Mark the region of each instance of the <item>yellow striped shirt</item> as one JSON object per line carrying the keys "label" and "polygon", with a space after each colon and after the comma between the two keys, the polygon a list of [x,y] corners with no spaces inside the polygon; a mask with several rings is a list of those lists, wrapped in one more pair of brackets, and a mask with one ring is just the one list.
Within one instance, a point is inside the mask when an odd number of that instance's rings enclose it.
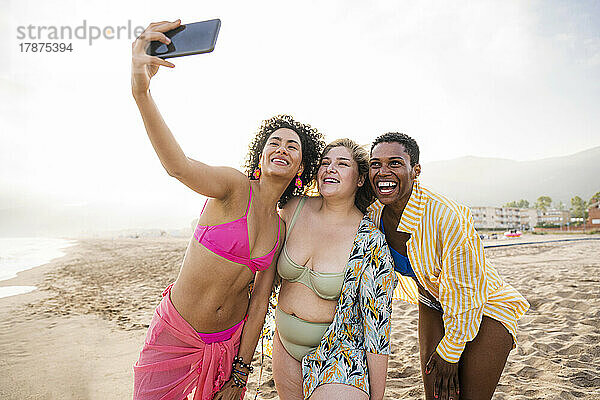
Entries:
{"label": "yellow striped shirt", "polygon": [[[396,230],[412,234],[407,243],[407,254],[418,281],[440,302],[444,311],[443,316],[445,334],[436,349],[439,355],[449,362],[458,362],[467,342],[473,340],[477,335],[483,314],[500,321],[513,336],[515,345],[517,321],[529,308],[527,300],[511,286],[503,281],[493,266],[486,260],[483,245],[474,227],[474,222],[469,208],[459,204],[420,185],[419,181],[415,180],[410,198]],[[399,280],[395,297],[416,304],[418,300],[418,288],[413,279],[398,274]],[[384,205],[376,200],[368,209],[368,215],[379,228]]]}

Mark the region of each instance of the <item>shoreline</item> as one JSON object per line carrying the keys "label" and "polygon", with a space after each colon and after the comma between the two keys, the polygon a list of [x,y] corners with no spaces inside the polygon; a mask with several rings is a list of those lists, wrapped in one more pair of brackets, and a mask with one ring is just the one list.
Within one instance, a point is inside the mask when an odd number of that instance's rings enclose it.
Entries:
{"label": "shoreline", "polygon": [[[43,238],[26,237],[22,238],[0,238],[3,242],[2,245],[6,247],[3,264],[0,266],[6,270],[0,270],[3,277],[0,281],[0,299],[30,292],[36,290],[37,286],[27,279],[39,279],[39,274],[22,274],[28,271],[47,265],[64,257],[68,254],[68,249],[78,245],[78,239],[52,238]],[[37,247],[31,243],[37,240],[45,240],[46,242],[43,246]],[[10,243],[7,241],[20,241],[20,243]],[[10,273],[9,277],[5,276]]]}
{"label": "shoreline", "polygon": [[7,288],[15,286],[32,286],[36,288],[30,291],[9,296],[0,297],[0,306],[19,304],[38,299],[42,297],[43,293],[39,290],[39,286],[43,281],[47,273],[48,273],[54,270],[60,261],[68,257],[71,252],[75,251],[77,244],[65,249],[65,254],[62,256],[54,259],[47,263],[30,268],[17,272],[15,277],[0,281],[0,288]]}

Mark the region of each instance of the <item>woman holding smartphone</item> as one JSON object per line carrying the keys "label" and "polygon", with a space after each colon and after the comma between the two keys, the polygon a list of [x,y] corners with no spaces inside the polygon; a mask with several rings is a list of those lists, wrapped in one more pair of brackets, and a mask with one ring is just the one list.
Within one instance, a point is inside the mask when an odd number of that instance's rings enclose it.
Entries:
{"label": "woman holding smartphone", "polygon": [[[250,145],[246,174],[232,168],[210,166],[186,157],[163,119],[149,91],[150,80],[161,66],[174,67],[173,63],[145,54],[151,40],[170,43],[164,33],[181,25],[178,21],[152,23],[133,44],[132,69],[132,92],[151,142],[166,171],[191,189],[209,198],[203,210],[193,237],[190,242],[177,280],[165,290],[148,330],[144,346],[134,367],[134,399],[183,399],[195,389],[194,399],[239,399],[243,396],[251,362],[266,313],[275,273],[275,265],[285,232],[277,213],[277,203],[283,205],[294,194],[302,194],[303,182],[310,181],[316,171],[320,150],[323,146],[322,135],[309,126],[300,123],[287,116],[281,116],[265,121]],[[253,281],[253,289],[249,294],[249,286]]]}
{"label": "woman holding smartphone", "polygon": [[282,281],[276,312],[276,332],[273,345],[273,375],[280,399],[382,399],[384,394],[390,345],[391,305],[394,288],[397,282],[390,254],[383,236],[364,214],[373,197],[366,180],[368,171],[368,152],[349,139],[338,139],[325,147],[317,175],[318,197],[294,197],[280,212],[286,222],[287,236],[276,267]]}

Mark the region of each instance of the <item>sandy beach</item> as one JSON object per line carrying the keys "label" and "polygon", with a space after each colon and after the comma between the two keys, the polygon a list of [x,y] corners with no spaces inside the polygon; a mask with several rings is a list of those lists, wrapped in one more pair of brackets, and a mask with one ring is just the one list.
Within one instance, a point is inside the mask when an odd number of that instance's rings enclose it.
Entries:
{"label": "sandy beach", "polygon": [[[39,288],[32,292],[0,299],[0,367],[0,399],[131,399],[133,377],[132,366],[143,343],[145,331],[164,288],[176,278],[188,240],[176,238],[138,239],[86,239],[67,249],[65,256],[46,265],[19,273],[16,278],[0,282],[0,286],[33,285]],[[600,399],[600,237],[595,235],[594,240],[530,244],[519,246],[489,248],[486,253],[504,278],[529,300],[531,308],[519,324],[519,346],[511,354],[493,399]],[[392,335],[393,354],[390,359],[386,399],[423,399],[418,356],[416,306],[395,302]],[[271,376],[270,361],[265,357],[258,399],[273,399],[278,397]],[[247,399],[254,398],[260,373],[260,356],[256,356]],[[554,235],[524,237],[521,241],[546,241],[561,238]],[[585,238],[579,234],[568,238]]]}

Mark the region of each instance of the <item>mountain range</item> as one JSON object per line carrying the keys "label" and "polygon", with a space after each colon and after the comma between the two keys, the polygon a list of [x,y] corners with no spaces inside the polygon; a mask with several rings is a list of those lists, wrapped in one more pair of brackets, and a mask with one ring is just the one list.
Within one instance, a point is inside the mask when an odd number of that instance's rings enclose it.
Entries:
{"label": "mountain range", "polygon": [[600,146],[566,156],[549,158],[531,161],[517,161],[505,159],[468,156],[450,160],[427,163],[422,166],[421,180],[424,185],[450,198],[471,206],[500,206],[513,200],[526,199],[533,205],[539,196],[550,196],[556,205],[560,200],[570,209],[572,196],[580,196],[585,202],[600,189]]}

